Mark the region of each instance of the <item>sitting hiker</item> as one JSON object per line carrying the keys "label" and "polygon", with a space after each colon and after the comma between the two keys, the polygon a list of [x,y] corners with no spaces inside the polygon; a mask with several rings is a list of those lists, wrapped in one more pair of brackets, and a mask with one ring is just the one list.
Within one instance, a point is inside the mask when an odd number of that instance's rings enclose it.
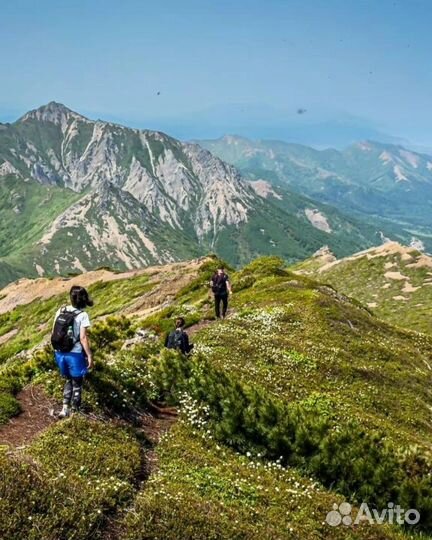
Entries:
{"label": "sitting hiker", "polygon": [[188,334],[184,331],[185,321],[182,317],[176,319],[175,325],[176,327],[166,338],[165,346],[170,349],[175,349],[179,350],[186,355],[190,353],[193,349],[193,345],[189,343],[189,339]]}
{"label": "sitting hiker", "polygon": [[70,304],[59,309],[56,314],[51,340],[60,374],[66,379],[63,395],[63,407],[58,416],[62,418],[69,416],[71,411],[76,412],[80,410],[83,380],[93,364],[92,355],[87,330],[90,326],[90,320],[88,314],[84,311],[87,306],[92,306],[93,302],[85,288],[78,286],[73,286],[70,291]]}
{"label": "sitting hiker", "polygon": [[[228,275],[226,274],[223,265],[217,269],[217,270],[212,277],[210,284],[211,289],[214,295],[215,308],[215,312],[216,318],[225,318],[227,313],[228,305],[228,296],[232,294],[232,290]],[[222,304],[222,313],[221,310],[221,302]]]}

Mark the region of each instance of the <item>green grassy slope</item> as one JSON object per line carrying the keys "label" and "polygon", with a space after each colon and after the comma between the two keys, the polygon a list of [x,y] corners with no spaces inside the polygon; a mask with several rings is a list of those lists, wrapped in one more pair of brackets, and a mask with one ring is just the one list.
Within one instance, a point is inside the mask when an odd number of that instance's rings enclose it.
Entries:
{"label": "green grassy slope", "polygon": [[0,257],[15,254],[40,238],[47,227],[60,213],[83,195],[69,190],[43,185],[33,181],[26,181],[15,176],[12,175],[0,178],[0,207],[2,226],[0,233]]}
{"label": "green grassy slope", "polygon": [[359,300],[380,317],[394,324],[422,332],[432,333],[432,259],[411,248],[405,248],[397,244],[392,243],[369,251],[365,254],[340,260],[337,264],[321,267],[314,258],[293,267],[293,269],[308,273],[320,280],[332,284],[340,291]]}
{"label": "green grassy slope", "polygon": [[[20,457],[5,456],[0,463],[2,509],[0,525],[13,538],[22,530],[31,539],[41,526],[47,527],[46,540],[69,537],[73,520],[84,508],[85,523],[75,535],[76,539],[105,538],[113,510],[117,509],[116,526],[120,539],[239,539],[272,538],[385,539],[408,538],[411,531],[385,525],[328,527],[324,519],[333,504],[347,500],[356,505],[363,501],[384,509],[389,501],[420,509],[423,528],[432,532],[432,495],[430,449],[432,434],[429,420],[432,401],[427,363],[432,351],[432,338],[390,326],[331,288],[287,271],[279,258],[264,258],[231,275],[235,290],[230,318],[208,325],[195,336],[196,354],[187,359],[161,349],[163,338],[175,315],[184,314],[189,324],[212,317],[205,286],[215,262],[203,263],[198,277],[176,291],[174,299],[159,312],[145,318],[101,319],[92,330],[97,365],[86,383],[86,406],[99,419],[77,418],[53,425]],[[155,398],[178,405],[182,419],[158,446],[159,471],[140,486],[138,470],[148,458],[148,446],[133,421]],[[29,359],[9,357],[0,369],[0,398],[10,405],[19,387],[31,379],[59,398],[61,385],[48,353],[41,351]],[[130,278],[108,312],[119,312],[130,303],[139,289]],[[132,348],[121,350],[123,342],[138,328],[147,328],[149,337]],[[100,284],[92,293],[101,310],[110,297],[109,290]],[[32,497],[28,496],[29,477],[34,483],[33,492],[42,505],[32,511]],[[72,487],[66,506],[62,505],[66,479]],[[30,306],[19,319],[32,323]],[[57,463],[69,460],[64,479]],[[51,312],[50,301],[40,302],[42,311]],[[22,512],[10,512],[20,499]],[[122,426],[116,426],[113,417],[123,417]],[[27,519],[28,513],[35,514],[35,525]]]}
{"label": "green grassy slope", "polygon": [[21,267],[18,265],[15,266],[14,263],[10,263],[4,260],[0,260],[0,287],[2,287],[9,283],[27,275],[29,271],[25,267]]}
{"label": "green grassy slope", "polygon": [[0,241],[0,286],[4,285],[16,277],[23,275],[34,276],[36,271],[30,258],[26,256],[26,252],[34,250],[34,243],[39,240],[43,233],[53,220],[58,215],[82,196],[69,190],[40,184],[34,181],[26,181],[13,175],[0,178],[0,212],[1,216]]}

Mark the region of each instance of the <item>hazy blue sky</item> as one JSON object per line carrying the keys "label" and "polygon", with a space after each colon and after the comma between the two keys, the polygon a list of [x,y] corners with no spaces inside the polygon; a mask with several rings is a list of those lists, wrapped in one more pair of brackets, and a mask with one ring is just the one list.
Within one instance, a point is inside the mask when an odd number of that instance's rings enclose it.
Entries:
{"label": "hazy blue sky", "polygon": [[159,118],[164,127],[171,118],[200,120],[200,111],[211,111],[202,115],[202,123],[211,115],[230,110],[229,105],[238,104],[265,116],[270,107],[294,113],[300,107],[307,109],[304,122],[320,122],[324,117],[337,119],[349,114],[359,117],[383,131],[418,143],[432,145],[432,68],[432,0],[250,0],[2,0],[0,7],[0,120],[5,121],[51,100],[60,101],[74,109],[92,116],[107,117],[145,126],[147,121],[155,128]]}

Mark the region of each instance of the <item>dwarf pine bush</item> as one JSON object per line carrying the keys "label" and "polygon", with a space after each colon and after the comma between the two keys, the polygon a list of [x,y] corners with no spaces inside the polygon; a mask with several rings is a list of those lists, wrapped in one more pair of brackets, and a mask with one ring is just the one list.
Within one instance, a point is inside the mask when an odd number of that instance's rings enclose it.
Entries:
{"label": "dwarf pine bush", "polygon": [[91,329],[90,334],[92,342],[92,346],[96,352],[102,350],[106,351],[115,349],[116,345],[120,340],[124,340],[133,336],[134,333],[130,319],[124,316],[111,316],[96,322]]}
{"label": "dwarf pine bush", "polygon": [[0,425],[5,423],[12,417],[19,413],[21,409],[19,403],[12,394],[4,392],[0,392]]}
{"label": "dwarf pine bush", "polygon": [[411,467],[406,457],[402,460],[396,449],[381,432],[364,430],[355,422],[339,427],[332,424],[327,414],[321,414],[308,403],[304,408],[301,403],[289,404],[271,397],[259,388],[252,388],[240,382],[236,377],[212,366],[206,359],[198,355],[187,359],[172,351],[165,351],[157,358],[152,359],[149,368],[152,379],[162,396],[178,403],[181,395],[185,393],[199,404],[205,406],[212,435],[218,440],[232,446],[243,453],[250,451],[258,452],[270,459],[281,459],[284,464],[298,467],[306,473],[313,475],[327,487],[332,487],[350,499],[367,502],[378,508],[386,506],[388,501],[404,501],[405,508],[417,508],[423,516],[421,527],[432,531],[431,513],[432,485],[429,465],[424,461],[423,466],[413,470],[412,464],[421,457],[410,456]]}

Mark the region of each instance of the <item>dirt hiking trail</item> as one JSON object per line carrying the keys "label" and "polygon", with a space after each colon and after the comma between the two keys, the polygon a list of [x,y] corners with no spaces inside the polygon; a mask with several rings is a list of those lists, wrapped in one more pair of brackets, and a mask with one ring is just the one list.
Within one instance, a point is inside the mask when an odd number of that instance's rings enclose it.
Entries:
{"label": "dirt hiking trail", "polygon": [[56,421],[53,413],[55,404],[55,400],[47,396],[42,387],[38,385],[29,385],[20,391],[16,396],[21,406],[22,412],[11,419],[4,425],[0,427],[0,445],[6,445],[12,448],[22,448],[28,445],[36,436],[50,425]]}

